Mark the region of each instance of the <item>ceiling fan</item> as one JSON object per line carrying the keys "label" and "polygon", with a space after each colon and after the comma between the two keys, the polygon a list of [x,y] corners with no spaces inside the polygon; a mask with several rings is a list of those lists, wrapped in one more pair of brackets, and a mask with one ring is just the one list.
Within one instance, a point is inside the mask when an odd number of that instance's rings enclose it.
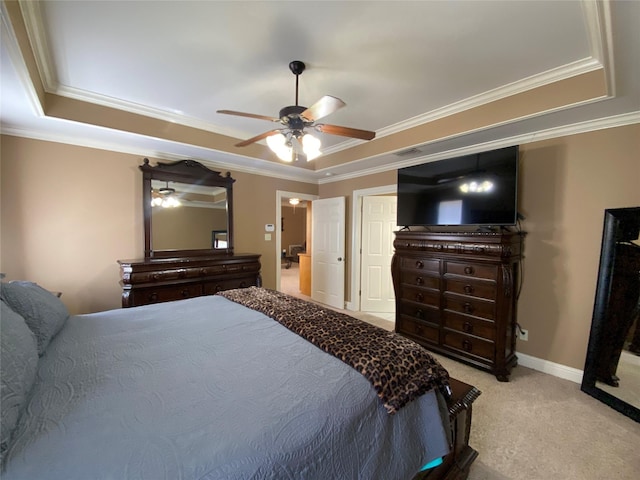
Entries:
{"label": "ceiling fan", "polygon": [[292,61],[289,65],[290,70],[296,77],[295,105],[285,107],[280,110],[278,118],[229,110],[218,110],[217,113],[246,117],[282,123],[282,128],[274,129],[238,143],[234,146],[243,147],[259,141],[266,138],[270,148],[284,161],[292,161],[298,152],[294,147],[293,140],[299,143],[308,161],[320,155],[320,140],[309,133],[304,129],[313,129],[322,133],[366,140],[375,139],[375,132],[334,125],[315,123],[321,119],[347,105],[338,98],[328,95],[324,96],[309,108],[298,105],[298,79],[307,66],[301,61]]}

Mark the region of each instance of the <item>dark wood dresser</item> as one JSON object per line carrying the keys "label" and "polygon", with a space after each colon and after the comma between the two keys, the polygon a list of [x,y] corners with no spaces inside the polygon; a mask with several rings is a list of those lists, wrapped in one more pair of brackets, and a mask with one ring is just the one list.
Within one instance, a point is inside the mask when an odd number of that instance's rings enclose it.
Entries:
{"label": "dark wood dresser", "polygon": [[396,233],[394,244],[395,252],[392,262],[392,274],[396,299],[396,331],[416,341],[429,349],[491,372],[501,381],[508,381],[511,370],[516,364],[516,321],[519,269],[524,236],[523,232],[502,231],[488,232],[457,232],[401,231]]}
{"label": "dark wood dresser", "polygon": [[119,260],[121,274],[122,296],[122,307],[131,307],[207,295],[212,295],[219,291],[252,286],[261,286],[260,268],[260,254],[220,254],[218,255],[168,258],[151,258],[132,260]]}

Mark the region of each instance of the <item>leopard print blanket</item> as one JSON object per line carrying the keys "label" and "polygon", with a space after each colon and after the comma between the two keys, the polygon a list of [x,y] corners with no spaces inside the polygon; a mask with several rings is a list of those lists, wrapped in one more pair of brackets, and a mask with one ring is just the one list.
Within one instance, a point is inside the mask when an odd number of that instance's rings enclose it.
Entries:
{"label": "leopard print blanket", "polygon": [[219,292],[221,296],[269,316],[308,341],[354,368],[370,381],[388,412],[392,414],[414,399],[436,387],[445,393],[449,391],[449,374],[428,351],[413,341],[345,314],[276,291],[258,287],[250,287]]}

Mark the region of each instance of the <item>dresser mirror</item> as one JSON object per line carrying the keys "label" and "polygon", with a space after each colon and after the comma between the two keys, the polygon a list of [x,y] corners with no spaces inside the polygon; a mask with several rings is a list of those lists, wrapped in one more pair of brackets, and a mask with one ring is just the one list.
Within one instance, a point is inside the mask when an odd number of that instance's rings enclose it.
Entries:
{"label": "dresser mirror", "polygon": [[604,226],[598,277],[592,324],[581,390],[640,423],[640,324],[640,207],[605,210]]}
{"label": "dresser mirror", "polygon": [[178,257],[233,253],[233,202],[232,187],[235,180],[231,178],[229,173],[224,176],[193,160],[186,160],[170,163],[159,163],[155,166],[150,165],[147,158],[139,168],[143,171],[143,200],[145,243],[145,257]]}

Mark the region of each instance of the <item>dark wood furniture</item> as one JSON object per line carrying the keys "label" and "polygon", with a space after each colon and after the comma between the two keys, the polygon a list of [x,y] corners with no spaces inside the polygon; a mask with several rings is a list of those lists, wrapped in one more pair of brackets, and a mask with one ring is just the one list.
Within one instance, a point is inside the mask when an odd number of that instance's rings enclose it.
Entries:
{"label": "dark wood furniture", "polygon": [[450,383],[452,394],[447,402],[452,435],[452,451],[444,459],[440,466],[416,476],[413,480],[463,480],[468,477],[470,466],[479,454],[469,444],[469,440],[472,416],[472,404],[481,393],[478,389],[461,381],[451,378]]}
{"label": "dark wood furniture", "polygon": [[491,372],[501,381],[508,381],[511,370],[517,363],[516,350],[516,320],[519,268],[524,232],[502,231],[478,231],[441,232],[425,231],[398,231],[394,243],[395,252],[392,262],[392,274],[396,299],[396,331],[416,341],[431,350]]}
{"label": "dark wood furniture", "polygon": [[259,254],[236,254],[229,255],[131,260],[119,260],[123,288],[122,299],[122,307],[130,307],[207,295],[212,295],[223,290],[253,286],[261,286]]}
{"label": "dark wood furniture", "polygon": [[[140,168],[143,173],[144,252],[144,258],[129,260],[119,260],[121,275],[123,308],[213,294],[222,290],[261,285],[260,268],[260,254],[234,254],[233,211],[233,180],[229,173],[222,175],[193,160],[186,160],[170,163],[159,163],[155,166],[149,165],[149,160],[145,158]],[[220,217],[219,212],[223,210],[222,225],[213,228],[200,222],[189,226],[185,235],[195,236],[198,244],[204,248],[192,249],[167,248],[167,240],[161,249],[154,248],[154,239],[160,238],[158,232],[170,230],[173,224],[165,225],[163,230],[154,227],[154,217],[153,210],[162,207],[152,207],[152,198],[162,194],[163,190],[182,197],[185,202],[189,201],[200,209],[204,208]],[[217,242],[214,234],[224,232],[224,242]],[[181,229],[176,238],[169,236],[177,240],[182,233]]]}

